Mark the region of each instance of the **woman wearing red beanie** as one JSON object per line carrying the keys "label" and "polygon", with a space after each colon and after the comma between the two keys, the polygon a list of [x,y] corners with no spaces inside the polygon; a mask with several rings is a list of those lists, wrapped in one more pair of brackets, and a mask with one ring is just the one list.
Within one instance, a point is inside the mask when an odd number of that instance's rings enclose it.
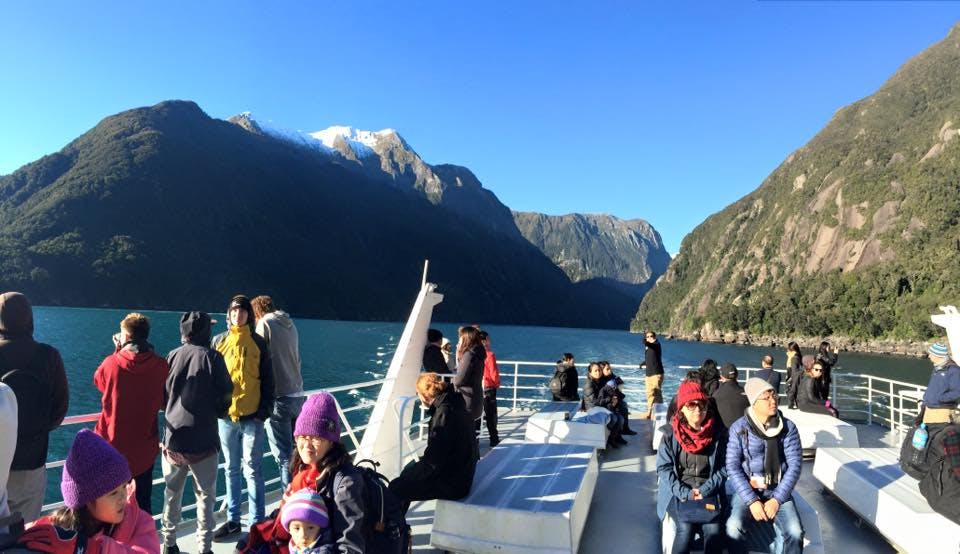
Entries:
{"label": "woman wearing red beanie", "polygon": [[689,552],[695,534],[699,533],[703,539],[705,553],[720,552],[724,549],[723,518],[724,486],[726,478],[725,457],[726,431],[710,408],[709,398],[698,383],[689,381],[681,384],[677,396],[678,409],[671,421],[672,432],[664,434],[657,456],[657,469],[659,480],[657,510],[661,521],[668,512],[677,527],[670,551],[674,553]]}

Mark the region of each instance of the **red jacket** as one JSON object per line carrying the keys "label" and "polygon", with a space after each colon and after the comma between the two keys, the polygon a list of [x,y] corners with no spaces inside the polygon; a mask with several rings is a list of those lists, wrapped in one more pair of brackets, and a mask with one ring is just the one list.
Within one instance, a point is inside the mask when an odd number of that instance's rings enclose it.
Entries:
{"label": "red jacket", "polygon": [[158,411],[163,407],[165,383],[169,370],[166,360],[151,351],[139,352],[123,349],[105,358],[94,374],[94,384],[102,394],[102,410],[94,430],[126,457],[132,476],[140,475],[153,465],[159,452]]}
{"label": "red jacket", "polygon": [[500,379],[500,374],[498,369],[495,355],[493,351],[487,349],[484,363],[483,378],[483,389],[499,388],[501,384]]}

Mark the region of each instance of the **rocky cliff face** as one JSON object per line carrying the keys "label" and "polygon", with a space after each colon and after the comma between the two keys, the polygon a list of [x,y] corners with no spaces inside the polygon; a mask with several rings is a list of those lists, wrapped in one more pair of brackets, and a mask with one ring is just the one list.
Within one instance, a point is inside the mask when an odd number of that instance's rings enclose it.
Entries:
{"label": "rocky cliff face", "polygon": [[632,326],[651,327],[684,335],[703,329],[777,336],[838,334],[854,338],[924,339],[939,332],[927,319],[939,303],[959,303],[960,201],[960,75],[960,29],[955,27],[944,40],[909,61],[874,94],[838,111],[826,127],[807,144],[790,155],[755,191],[710,217],[684,239],[679,254],[642,303]]}
{"label": "rocky cliff face", "polygon": [[671,258],[663,246],[661,238],[654,228],[645,220],[621,220],[610,215],[576,214],[553,216],[532,212],[513,212],[514,219],[523,236],[544,253],[575,282],[597,279],[607,282],[633,297],[638,301],[664,271]]}

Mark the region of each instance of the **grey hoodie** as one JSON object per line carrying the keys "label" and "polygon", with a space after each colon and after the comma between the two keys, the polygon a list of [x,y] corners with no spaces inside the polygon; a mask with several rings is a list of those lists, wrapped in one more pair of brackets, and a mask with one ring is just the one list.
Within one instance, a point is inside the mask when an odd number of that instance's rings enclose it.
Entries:
{"label": "grey hoodie", "polygon": [[275,385],[275,397],[290,396],[303,392],[298,332],[290,316],[285,312],[278,310],[265,315],[256,322],[256,331],[267,343],[272,361]]}

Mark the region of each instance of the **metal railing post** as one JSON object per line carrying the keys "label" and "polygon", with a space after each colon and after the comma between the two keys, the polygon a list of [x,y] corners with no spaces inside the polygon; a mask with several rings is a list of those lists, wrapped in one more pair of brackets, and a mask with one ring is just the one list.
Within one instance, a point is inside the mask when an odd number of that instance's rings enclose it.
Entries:
{"label": "metal railing post", "polygon": [[873,412],[873,381],[872,376],[868,376],[868,414],[868,424],[872,426]]}
{"label": "metal railing post", "polygon": [[518,393],[518,386],[519,362],[514,362],[514,377],[513,392],[512,407],[512,411],[516,411],[517,407]]}
{"label": "metal railing post", "polygon": [[[890,412],[890,424],[891,428],[895,425],[894,422],[895,421],[894,416],[894,383],[891,381],[889,384],[889,400],[888,404]],[[902,427],[902,409],[899,413],[901,420],[898,429]]]}

